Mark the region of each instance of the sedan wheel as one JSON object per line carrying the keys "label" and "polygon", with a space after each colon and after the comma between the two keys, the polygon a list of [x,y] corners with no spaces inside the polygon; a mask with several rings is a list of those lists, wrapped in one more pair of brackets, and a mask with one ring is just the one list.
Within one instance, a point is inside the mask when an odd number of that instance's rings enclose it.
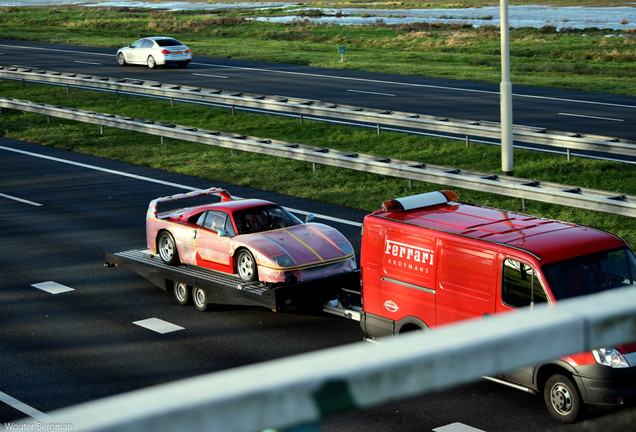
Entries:
{"label": "sedan wheel", "polygon": [[173,237],[169,232],[163,231],[159,236],[157,244],[159,254],[162,260],[165,263],[169,265],[175,265],[179,264],[179,260],[178,253],[175,241]]}
{"label": "sedan wheel", "polygon": [[147,66],[151,69],[155,69],[157,65],[156,66],[156,62],[153,56],[149,56],[147,60]]}
{"label": "sedan wheel", "polygon": [[194,287],[192,291],[193,298],[193,302],[196,308],[200,311],[205,311],[207,307],[207,295],[204,289],[196,287]]}
{"label": "sedan wheel", "polygon": [[182,282],[174,282],[173,291],[174,296],[178,303],[182,305],[188,304],[190,297],[190,287],[186,284]]}
{"label": "sedan wheel", "polygon": [[126,64],[126,62],[125,57],[123,53],[119,53],[117,57],[118,64],[121,66],[125,66]]}
{"label": "sedan wheel", "polygon": [[245,282],[252,282],[257,280],[258,273],[256,263],[254,257],[248,250],[244,249],[238,253],[237,260],[237,271],[241,279]]}

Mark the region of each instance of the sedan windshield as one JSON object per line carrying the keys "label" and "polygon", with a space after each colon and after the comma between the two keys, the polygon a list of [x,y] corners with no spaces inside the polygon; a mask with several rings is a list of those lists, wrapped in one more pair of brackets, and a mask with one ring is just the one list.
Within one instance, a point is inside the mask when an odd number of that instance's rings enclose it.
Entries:
{"label": "sedan windshield", "polygon": [[636,270],[636,259],[632,251],[627,246],[620,249],[593,254],[551,264],[544,266],[544,272],[554,295],[557,300],[591,294],[611,289],[635,284]]}
{"label": "sedan windshield", "polygon": [[258,207],[241,210],[234,213],[233,216],[239,234],[246,234],[266,231],[291,226],[302,224],[300,220],[282,208],[276,205],[268,205],[266,206]]}

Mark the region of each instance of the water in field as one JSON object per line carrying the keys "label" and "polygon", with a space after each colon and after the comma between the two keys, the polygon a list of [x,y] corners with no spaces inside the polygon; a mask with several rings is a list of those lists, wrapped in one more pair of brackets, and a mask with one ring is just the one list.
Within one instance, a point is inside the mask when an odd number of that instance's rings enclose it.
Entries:
{"label": "water in field", "polygon": [[[301,2],[253,2],[219,3],[171,1],[113,0],[0,0],[0,6],[33,6],[76,5],[159,9],[175,11],[180,10],[207,10],[229,8],[273,9],[294,6],[299,6],[294,15],[270,17],[265,16],[255,19],[272,22],[283,22],[303,21],[344,25],[359,25],[381,23],[391,25],[417,22],[455,24],[467,24],[477,27],[484,25],[499,26],[499,7],[490,7],[455,9],[375,9],[353,8],[315,8]],[[636,28],[636,7],[556,7],[532,5],[515,6],[509,6],[509,18],[510,26],[515,28],[524,27],[540,28],[546,26],[553,26],[560,30],[568,28],[581,29],[595,27],[603,29],[624,30]],[[311,16],[306,16],[307,11],[312,11]]]}

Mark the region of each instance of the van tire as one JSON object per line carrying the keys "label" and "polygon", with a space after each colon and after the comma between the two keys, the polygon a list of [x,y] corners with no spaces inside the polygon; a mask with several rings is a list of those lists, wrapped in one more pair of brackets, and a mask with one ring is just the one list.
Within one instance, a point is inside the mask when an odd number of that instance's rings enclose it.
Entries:
{"label": "van tire", "polygon": [[545,403],[551,416],[561,422],[569,424],[575,422],[583,412],[580,395],[577,388],[570,378],[560,374],[554,374],[546,382],[543,393]]}

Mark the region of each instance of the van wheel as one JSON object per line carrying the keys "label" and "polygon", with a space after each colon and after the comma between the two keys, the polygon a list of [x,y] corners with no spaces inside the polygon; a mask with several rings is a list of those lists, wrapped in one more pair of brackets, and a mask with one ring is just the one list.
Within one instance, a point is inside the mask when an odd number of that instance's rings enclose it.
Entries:
{"label": "van wheel", "polygon": [[548,379],[544,388],[544,400],[550,414],[554,418],[563,423],[573,423],[583,411],[577,388],[569,378],[560,374],[555,374]]}
{"label": "van wheel", "polygon": [[179,304],[184,305],[188,304],[190,299],[190,287],[186,284],[182,282],[174,282],[173,291],[174,296],[176,300]]}
{"label": "van wheel", "polygon": [[192,291],[193,302],[196,308],[200,311],[206,311],[208,303],[207,302],[207,295],[204,289],[198,287],[194,287]]}

